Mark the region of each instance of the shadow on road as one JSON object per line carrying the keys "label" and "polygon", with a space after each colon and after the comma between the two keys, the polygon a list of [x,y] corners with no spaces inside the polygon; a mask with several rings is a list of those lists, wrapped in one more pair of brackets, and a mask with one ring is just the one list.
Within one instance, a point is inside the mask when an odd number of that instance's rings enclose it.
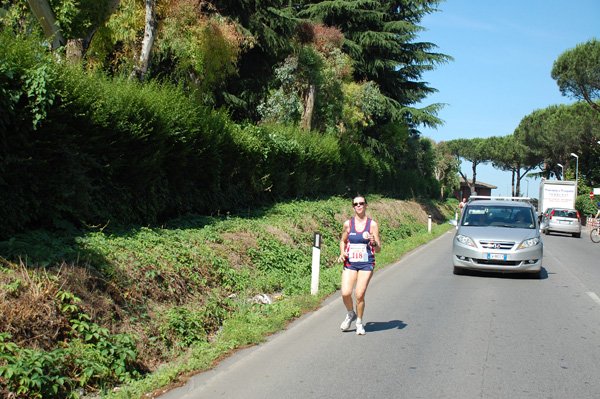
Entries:
{"label": "shadow on road", "polygon": [[399,320],[393,320],[386,322],[367,322],[365,325],[365,329],[370,332],[381,331],[395,329],[401,330],[407,326],[403,321]]}
{"label": "shadow on road", "polygon": [[539,278],[533,274],[529,273],[519,273],[501,272],[487,271],[471,270],[467,269],[463,270],[461,274],[465,276],[471,276],[492,278],[509,279],[523,279],[544,280],[549,278],[549,275],[546,269],[542,266],[541,274]]}

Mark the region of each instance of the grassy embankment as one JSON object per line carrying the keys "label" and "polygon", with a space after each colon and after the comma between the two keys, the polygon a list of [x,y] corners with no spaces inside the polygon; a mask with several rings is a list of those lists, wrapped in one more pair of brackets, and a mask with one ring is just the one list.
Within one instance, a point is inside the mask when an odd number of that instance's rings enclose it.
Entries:
{"label": "grassy embankment", "polygon": [[[6,393],[19,384],[24,388],[22,398],[57,390],[56,397],[67,397],[70,391],[90,394],[95,390],[116,398],[149,397],[145,393],[160,392],[168,385],[184,382],[189,375],[213,367],[218,361],[236,349],[261,342],[269,334],[284,328],[289,321],[319,307],[321,301],[339,289],[341,267],[335,262],[342,222],[352,215],[349,200],[336,197],[320,201],[292,201],[243,214],[179,219],[159,228],[139,227],[109,232],[108,228],[71,237],[53,236],[41,231],[0,244],[1,253],[20,253],[22,258],[4,262],[0,269],[0,346],[9,354],[0,363],[0,392]],[[404,254],[451,228],[444,220],[452,215],[457,203],[403,201],[371,197],[368,214],[380,223],[383,250],[377,258],[379,268],[396,261]],[[310,278],[313,232],[322,233],[320,293],[310,296]],[[26,368],[36,360],[41,363],[38,374],[45,375],[40,387]],[[258,295],[267,294],[273,301],[272,305],[257,302]],[[431,235],[427,231],[427,218],[429,213],[434,221]],[[1,370],[11,370],[11,377]],[[115,392],[109,387],[120,386]]]}

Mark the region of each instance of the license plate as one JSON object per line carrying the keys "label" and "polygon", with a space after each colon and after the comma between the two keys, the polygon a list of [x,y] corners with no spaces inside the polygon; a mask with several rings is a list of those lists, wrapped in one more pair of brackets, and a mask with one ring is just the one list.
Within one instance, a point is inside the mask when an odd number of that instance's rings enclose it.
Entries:
{"label": "license plate", "polygon": [[488,254],[487,257],[487,259],[492,260],[507,260],[507,256],[504,254]]}

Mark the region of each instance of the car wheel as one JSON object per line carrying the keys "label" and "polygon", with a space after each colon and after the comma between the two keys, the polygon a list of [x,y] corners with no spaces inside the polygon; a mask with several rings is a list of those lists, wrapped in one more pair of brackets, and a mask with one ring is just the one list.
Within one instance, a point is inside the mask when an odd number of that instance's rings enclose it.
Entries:
{"label": "car wheel", "polygon": [[550,231],[549,233],[549,229],[546,229],[544,232],[545,235],[549,235]]}
{"label": "car wheel", "polygon": [[532,272],[530,277],[533,279],[541,279],[541,270],[539,271],[533,273]]}
{"label": "car wheel", "polygon": [[453,274],[456,275],[462,275],[464,274],[464,270],[462,268],[454,266],[453,270]]}
{"label": "car wheel", "polygon": [[572,236],[576,238],[580,238],[581,237],[581,233],[573,233]]}

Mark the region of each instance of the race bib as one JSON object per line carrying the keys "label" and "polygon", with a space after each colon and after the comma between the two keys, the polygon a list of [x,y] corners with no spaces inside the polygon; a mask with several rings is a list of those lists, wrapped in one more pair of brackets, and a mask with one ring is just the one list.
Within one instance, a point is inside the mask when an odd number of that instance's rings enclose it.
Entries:
{"label": "race bib", "polygon": [[353,262],[368,262],[367,244],[349,244],[349,252],[348,261],[352,263]]}

